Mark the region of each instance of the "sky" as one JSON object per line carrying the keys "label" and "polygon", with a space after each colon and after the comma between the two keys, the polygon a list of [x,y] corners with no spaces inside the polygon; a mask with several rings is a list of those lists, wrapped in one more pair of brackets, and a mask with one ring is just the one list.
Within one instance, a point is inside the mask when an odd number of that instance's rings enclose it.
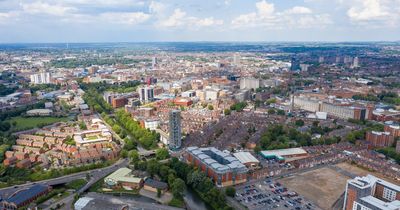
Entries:
{"label": "sky", "polygon": [[272,42],[281,41],[327,41],[331,42],[346,41],[400,41],[400,0],[195,0],[160,0],[156,1],[148,0],[0,0],[0,43],[100,42],[137,42],[178,41],[252,41]]}

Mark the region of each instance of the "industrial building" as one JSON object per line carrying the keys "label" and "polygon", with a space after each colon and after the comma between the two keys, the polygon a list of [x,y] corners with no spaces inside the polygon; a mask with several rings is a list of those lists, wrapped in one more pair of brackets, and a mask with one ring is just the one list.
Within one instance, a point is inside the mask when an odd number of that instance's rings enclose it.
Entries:
{"label": "industrial building", "polygon": [[343,210],[396,210],[400,209],[400,186],[391,183],[383,180],[371,175],[368,175],[364,177],[357,177],[353,179],[347,181]]}
{"label": "industrial building", "polygon": [[0,205],[1,209],[6,210],[11,210],[18,209],[25,206],[29,204],[39,197],[44,195],[48,193],[51,189],[51,187],[46,185],[38,184],[34,184],[33,186],[27,189],[21,190],[15,193],[10,197],[1,201]]}
{"label": "industrial building", "polygon": [[193,165],[203,171],[206,175],[212,179],[217,186],[221,186],[223,187],[243,183],[247,181],[247,174],[248,170],[245,165],[240,162],[237,158],[227,153],[221,151],[213,147],[202,148],[194,147],[188,147],[186,150],[185,158],[188,163]]}
{"label": "industrial building", "polygon": [[120,168],[105,178],[104,181],[106,185],[112,188],[122,188],[120,187],[127,189],[138,189],[142,187],[143,185],[143,179],[132,175],[132,170],[131,170],[127,168]]}
{"label": "industrial building", "polygon": [[249,152],[238,152],[233,154],[240,162],[248,167],[254,167],[258,166],[260,162]]}
{"label": "industrial building", "polygon": [[308,156],[308,154],[304,149],[300,148],[288,148],[290,149],[285,149],[271,150],[261,151],[260,153],[264,158],[269,159],[276,159],[280,161],[285,161],[287,162],[291,160],[292,159],[296,159],[303,158]]}

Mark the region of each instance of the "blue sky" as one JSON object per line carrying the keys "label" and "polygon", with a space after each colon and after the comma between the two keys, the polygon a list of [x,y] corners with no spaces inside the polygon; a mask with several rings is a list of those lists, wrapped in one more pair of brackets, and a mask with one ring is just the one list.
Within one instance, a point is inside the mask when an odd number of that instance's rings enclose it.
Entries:
{"label": "blue sky", "polygon": [[400,40],[400,0],[196,0],[160,0],[156,1],[144,0],[0,0],[0,43],[31,42],[110,42],[173,41],[396,41]]}

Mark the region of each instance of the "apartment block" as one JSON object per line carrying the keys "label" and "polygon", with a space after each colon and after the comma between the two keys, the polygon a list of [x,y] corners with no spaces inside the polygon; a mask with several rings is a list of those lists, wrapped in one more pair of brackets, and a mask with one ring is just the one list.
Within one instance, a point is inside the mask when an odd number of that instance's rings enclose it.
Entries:
{"label": "apartment block", "polygon": [[248,170],[245,165],[241,163],[238,159],[230,154],[221,151],[213,147],[202,148],[194,147],[190,147],[186,149],[185,159],[188,163],[193,165],[203,171],[206,175],[212,179],[217,186],[222,186],[222,187],[234,185],[246,182],[247,180],[247,174]]}
{"label": "apartment block", "polygon": [[394,143],[394,136],[393,136],[388,132],[382,132],[372,131],[368,131],[366,134],[366,140],[374,147],[388,147],[393,145]]}
{"label": "apartment block", "polygon": [[371,175],[368,175],[364,177],[357,177],[353,179],[347,181],[343,210],[396,210],[400,209],[400,186],[391,183],[383,180]]}

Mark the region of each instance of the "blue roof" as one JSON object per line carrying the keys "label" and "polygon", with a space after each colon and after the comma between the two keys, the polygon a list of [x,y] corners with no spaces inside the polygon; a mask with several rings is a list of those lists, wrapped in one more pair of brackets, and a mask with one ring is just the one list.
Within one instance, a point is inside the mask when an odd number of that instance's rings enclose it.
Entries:
{"label": "blue roof", "polygon": [[16,193],[7,199],[6,200],[7,202],[16,204],[17,206],[30,199],[33,197],[37,196],[39,194],[44,192],[48,190],[48,186],[39,184],[36,184],[34,185],[28,189],[20,191]]}

